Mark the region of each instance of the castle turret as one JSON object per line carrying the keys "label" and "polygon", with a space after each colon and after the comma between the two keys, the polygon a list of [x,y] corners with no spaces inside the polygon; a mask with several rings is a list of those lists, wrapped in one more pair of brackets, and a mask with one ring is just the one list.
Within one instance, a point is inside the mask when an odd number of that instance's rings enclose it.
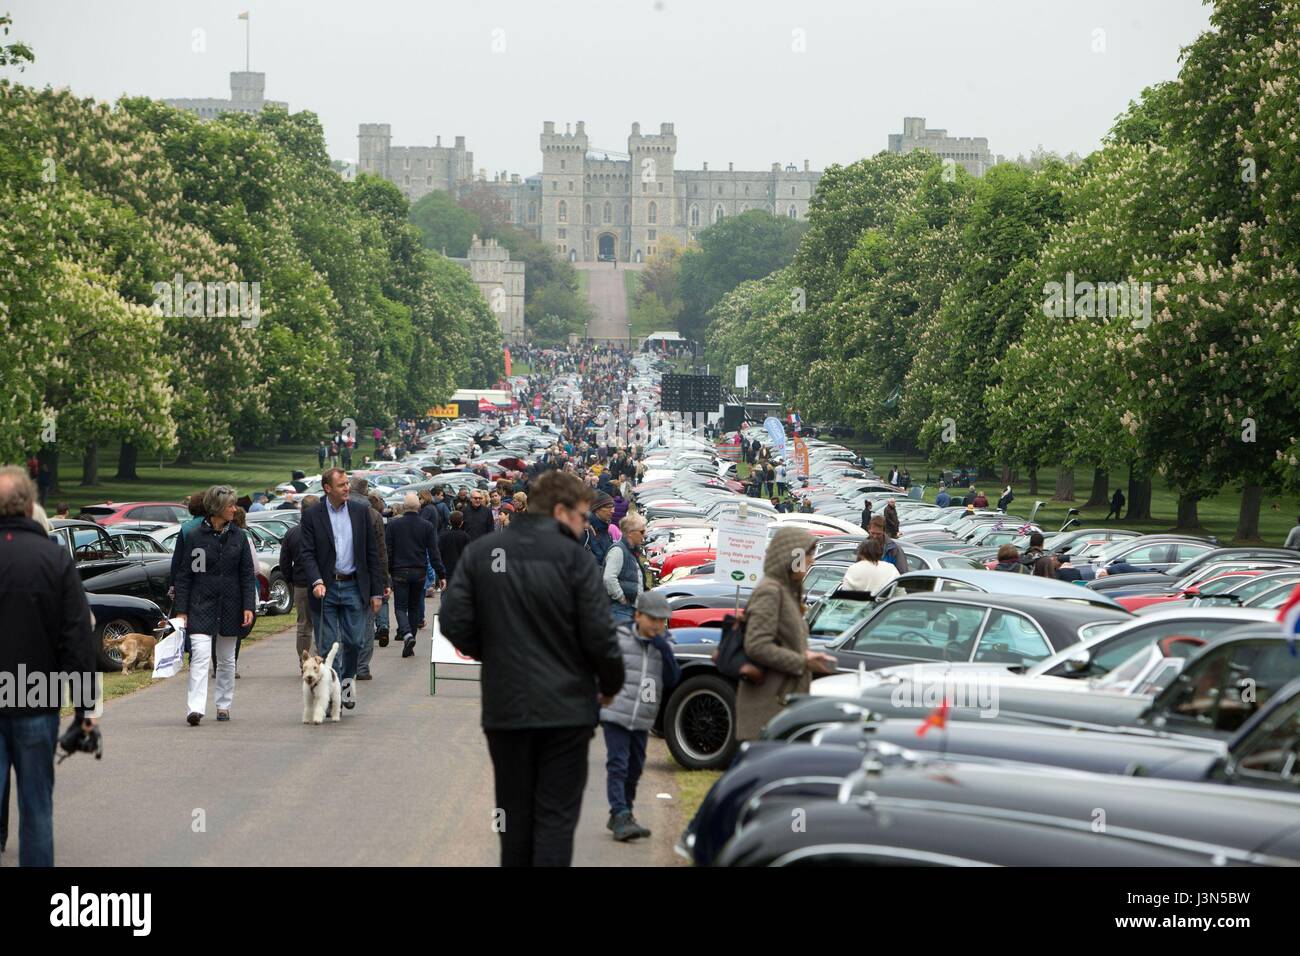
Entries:
{"label": "castle turret", "polygon": [[388,158],[392,139],[390,124],[364,123],[359,126],[358,145],[358,172],[368,172],[384,178],[389,178]]}

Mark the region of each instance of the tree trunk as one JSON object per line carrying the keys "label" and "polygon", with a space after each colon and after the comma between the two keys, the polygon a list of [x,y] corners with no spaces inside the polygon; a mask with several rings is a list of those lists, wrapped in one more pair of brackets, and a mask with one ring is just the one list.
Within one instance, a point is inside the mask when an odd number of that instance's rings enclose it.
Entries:
{"label": "tree trunk", "polygon": [[49,493],[53,494],[59,491],[59,455],[57,445],[49,444],[40,449],[37,456],[40,462],[48,464],[50,475]]}
{"label": "tree trunk", "polygon": [[1012,483],[1012,467],[1010,463],[1004,463],[1002,467],[1001,476],[1001,484],[1004,487]]}
{"label": "tree trunk", "polygon": [[1125,519],[1130,521],[1143,520],[1151,520],[1151,479],[1138,477],[1130,468],[1128,491],[1127,509]]}
{"label": "tree trunk", "polygon": [[1178,501],[1178,512],[1176,529],[1195,529],[1200,527],[1198,513],[1198,504],[1199,496],[1188,494],[1180,494]]}
{"label": "tree trunk", "polygon": [[137,468],[138,448],[133,442],[123,441],[120,448],[118,463],[118,470],[114,480],[127,481],[134,481],[138,480]]}
{"label": "tree trunk", "polygon": [[1038,471],[1036,466],[1029,469],[1029,485],[1028,492],[1031,496],[1039,494],[1038,481]]}
{"label": "tree trunk", "polygon": [[1263,489],[1260,484],[1246,484],[1243,488],[1236,535],[1236,540],[1254,542],[1260,541],[1259,526],[1260,511],[1262,503]]}
{"label": "tree trunk", "polygon": [[96,441],[90,441],[86,444],[83,454],[83,475],[80,485],[84,487],[99,485],[98,472],[98,446]]}
{"label": "tree trunk", "polygon": [[1075,480],[1074,471],[1071,465],[1062,464],[1058,467],[1053,501],[1075,501]]}
{"label": "tree trunk", "polygon": [[1089,498],[1083,507],[1097,507],[1109,504],[1109,475],[1107,471],[1101,468],[1095,468],[1091,492]]}

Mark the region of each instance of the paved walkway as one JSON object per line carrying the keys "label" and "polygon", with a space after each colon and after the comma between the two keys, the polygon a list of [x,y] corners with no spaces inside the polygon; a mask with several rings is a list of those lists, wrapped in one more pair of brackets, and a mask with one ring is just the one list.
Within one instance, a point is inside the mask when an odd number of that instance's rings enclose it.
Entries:
{"label": "paved walkway", "polygon": [[[106,704],[103,722],[105,750],[102,762],[78,753],[59,768],[55,796],[56,863],[83,866],[291,865],[497,865],[499,839],[492,830],[492,769],[479,723],[480,708],[478,683],[440,681],[436,698],[430,696],[427,628],[413,658],[402,659],[399,642],[374,650],[373,681],[359,683],[359,706],[336,724],[302,725],[300,687],[291,630],[244,647],[231,722],[216,723],[214,706],[198,729],[185,725],[185,673]],[[575,866],[672,865],[676,813],[658,793],[676,794],[671,758],[661,740],[652,740],[637,813],[654,834],[651,839],[616,845],[605,828],[603,741],[598,732],[592,742],[588,782],[575,847]],[[3,865],[17,865],[17,809],[11,805],[11,844]]]}
{"label": "paved walkway", "polygon": [[589,335],[593,340],[627,344],[629,336],[629,318],[624,276],[628,269],[627,263],[619,263],[616,270],[611,263],[580,263],[575,266],[586,272],[588,278],[587,295],[596,315],[590,326]]}

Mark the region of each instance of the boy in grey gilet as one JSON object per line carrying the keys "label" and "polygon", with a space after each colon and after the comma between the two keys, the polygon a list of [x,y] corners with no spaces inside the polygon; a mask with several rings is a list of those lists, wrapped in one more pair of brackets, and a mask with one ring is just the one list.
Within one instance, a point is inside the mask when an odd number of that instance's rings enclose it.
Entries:
{"label": "boy in grey gilet", "polygon": [[607,796],[611,807],[608,826],[618,842],[652,834],[637,822],[631,813],[637,785],[644,765],[648,732],[655,722],[660,707],[680,679],[680,671],[665,633],[671,612],[666,599],[654,591],[645,591],[638,595],[633,621],[619,626],[617,634],[624,661],[625,683],[609,706],[601,708],[600,719],[606,744]]}

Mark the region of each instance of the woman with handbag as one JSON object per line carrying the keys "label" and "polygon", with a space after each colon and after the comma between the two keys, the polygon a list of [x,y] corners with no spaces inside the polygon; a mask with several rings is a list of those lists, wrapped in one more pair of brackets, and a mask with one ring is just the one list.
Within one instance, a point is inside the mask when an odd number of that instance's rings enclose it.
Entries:
{"label": "woman with handbag", "polygon": [[188,552],[177,561],[175,615],[185,623],[191,646],[191,664],[188,681],[188,724],[197,726],[206,710],[208,669],[216,657],[215,699],[219,721],[229,720],[234,688],[236,642],[250,630],[255,617],[257,590],[252,551],[246,533],[235,524],[236,494],[232,487],[220,485],[208,489],[204,496],[205,517],[184,542]]}
{"label": "woman with handbag", "polygon": [[792,526],[778,528],[769,543],[765,554],[763,578],[755,587],[745,609],[744,653],[752,667],[744,668],[737,692],[737,740],[756,739],[764,725],[783,708],[789,695],[808,691],[813,675],[834,673],[836,661],[831,655],[808,650],[808,627],[804,617],[802,582],[816,549],[816,537],[806,530]]}

